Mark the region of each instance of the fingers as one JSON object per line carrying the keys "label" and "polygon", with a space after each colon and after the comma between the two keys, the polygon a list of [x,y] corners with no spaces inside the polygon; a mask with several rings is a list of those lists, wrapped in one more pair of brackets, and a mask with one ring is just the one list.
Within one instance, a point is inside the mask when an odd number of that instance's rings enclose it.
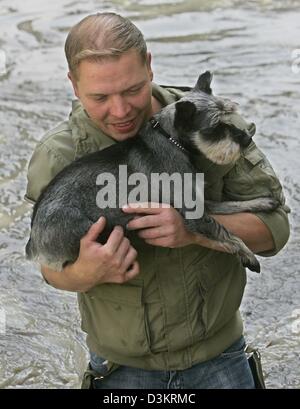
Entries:
{"label": "fingers", "polygon": [[105,218],[102,215],[90,228],[84,237],[87,241],[96,241],[98,237],[104,229],[106,222]]}
{"label": "fingers", "polygon": [[136,261],[131,264],[130,269],[129,267],[125,273],[125,275],[124,280],[127,281],[131,280],[139,274],[139,265],[137,261]]}
{"label": "fingers", "polygon": [[123,238],[116,252],[116,256],[122,260],[124,259],[129,250],[130,246],[130,242],[128,238],[124,237]]}
{"label": "fingers", "polygon": [[124,232],[122,227],[120,226],[115,226],[110,235],[105,245],[108,250],[112,253],[115,253],[119,247],[121,243],[124,238]]}
{"label": "fingers", "polygon": [[120,267],[120,271],[123,271],[125,274],[129,268],[130,269],[133,264],[136,260],[137,256],[137,251],[132,247],[128,238],[124,237],[116,253],[115,254],[115,259]]}
{"label": "fingers", "polygon": [[130,246],[129,250],[124,258],[123,264],[123,268],[124,268],[126,272],[131,269],[131,266],[135,263],[136,263],[137,252],[134,248]]}
{"label": "fingers", "polygon": [[160,214],[162,210],[162,209],[171,207],[170,205],[165,203],[160,203],[149,202],[145,203],[134,203],[128,204],[123,206],[122,209],[125,213],[133,213]]}
{"label": "fingers", "polygon": [[115,257],[114,262],[116,267],[115,271],[109,274],[106,274],[106,278],[104,282],[112,282],[121,284],[130,280],[137,276],[140,272],[139,265],[138,261],[136,260],[137,252],[131,245],[125,257],[122,261],[118,261]]}
{"label": "fingers", "polygon": [[121,281],[126,281],[130,279],[130,277],[137,275],[139,273],[139,269],[136,261],[137,255],[137,251],[132,247],[128,238],[124,236],[124,232],[121,226],[116,226],[113,230],[106,243],[104,247],[110,256],[115,267],[118,272],[117,275]]}
{"label": "fingers", "polygon": [[[100,217],[98,221],[92,225],[86,234],[81,240],[79,256],[73,266],[75,266],[81,281],[82,288],[89,289],[96,285],[107,283],[122,283],[129,280],[139,274],[139,265],[137,261],[137,251],[132,247],[128,238],[124,236],[124,232],[122,226],[116,226],[113,230],[108,238],[107,242],[103,245],[97,242],[98,237],[103,231],[107,222],[104,217]],[[81,280],[83,270],[85,279]]]}
{"label": "fingers", "polygon": [[165,247],[171,248],[175,247],[170,242],[169,237],[158,237],[160,238],[152,239],[147,239],[145,240],[147,244],[154,246]]}
{"label": "fingers", "polygon": [[164,227],[157,227],[155,228],[149,228],[138,232],[138,236],[143,239],[154,239],[162,237],[166,237],[173,233],[172,229]]}
{"label": "fingers", "polygon": [[151,227],[156,227],[160,225],[161,223],[160,218],[156,215],[152,215],[148,216],[140,216],[137,218],[135,218],[128,223],[126,227],[129,230],[143,229]]}

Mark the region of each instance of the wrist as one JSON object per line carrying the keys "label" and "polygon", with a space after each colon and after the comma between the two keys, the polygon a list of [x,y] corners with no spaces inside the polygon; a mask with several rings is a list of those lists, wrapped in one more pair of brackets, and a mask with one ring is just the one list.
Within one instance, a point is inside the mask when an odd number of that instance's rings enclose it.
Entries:
{"label": "wrist", "polygon": [[91,279],[90,279],[88,274],[84,274],[84,270],[78,261],[73,262],[75,263],[70,263],[68,264],[63,268],[62,273],[65,277],[66,281],[70,283],[70,284],[73,288],[73,291],[80,292],[85,292],[91,289],[95,284]]}

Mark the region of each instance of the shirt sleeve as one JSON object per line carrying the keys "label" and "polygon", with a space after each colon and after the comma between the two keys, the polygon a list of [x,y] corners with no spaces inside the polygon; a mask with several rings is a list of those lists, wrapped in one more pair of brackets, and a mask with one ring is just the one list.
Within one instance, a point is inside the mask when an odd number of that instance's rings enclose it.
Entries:
{"label": "shirt sleeve", "polygon": [[31,203],[35,203],[43,190],[49,183],[68,163],[68,161],[58,154],[55,150],[51,149],[46,143],[41,143],[37,145],[29,163],[27,177],[28,182],[25,196],[25,200]]}
{"label": "shirt sleeve", "polygon": [[288,216],[290,209],[286,204],[282,187],[270,163],[266,157],[257,147],[253,141],[232,169],[225,175],[224,179],[223,200],[235,200],[240,201],[245,200],[249,200],[261,197],[275,197],[280,203],[279,207],[274,211],[268,213],[264,212],[255,213],[265,224],[269,229],[273,237],[275,248],[271,251],[260,253],[261,256],[271,256],[277,254],[284,246],[288,240],[290,232]]}

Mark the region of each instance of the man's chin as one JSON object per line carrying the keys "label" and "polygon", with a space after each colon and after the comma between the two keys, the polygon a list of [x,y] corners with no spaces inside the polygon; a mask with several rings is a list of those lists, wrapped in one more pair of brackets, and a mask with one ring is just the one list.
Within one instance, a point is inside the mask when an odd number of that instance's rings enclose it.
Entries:
{"label": "man's chin", "polygon": [[108,131],[107,133],[113,138],[119,141],[122,141],[133,137],[136,136],[140,128],[141,127],[136,125],[138,124],[135,124],[135,126],[130,127],[122,129],[117,129],[117,127],[111,127]]}
{"label": "man's chin", "polygon": [[133,132],[125,133],[115,133],[115,134],[111,136],[116,140],[121,141],[126,140],[132,138],[136,136],[138,132],[136,131],[131,131]]}

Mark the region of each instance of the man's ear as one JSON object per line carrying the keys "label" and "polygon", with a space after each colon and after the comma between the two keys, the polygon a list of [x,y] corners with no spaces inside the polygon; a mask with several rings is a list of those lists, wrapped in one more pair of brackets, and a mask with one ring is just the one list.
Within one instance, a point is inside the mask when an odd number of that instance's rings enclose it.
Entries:
{"label": "man's ear", "polygon": [[208,71],[207,71],[202,74],[199,77],[196,84],[194,89],[197,91],[201,91],[206,93],[208,94],[212,94],[212,89],[211,91],[210,85],[212,80],[213,74]]}
{"label": "man's ear", "polygon": [[151,82],[153,79],[153,73],[151,65],[152,60],[152,56],[150,52],[147,52],[146,61],[146,63],[148,70]]}
{"label": "man's ear", "polygon": [[196,107],[192,102],[188,101],[180,101],[175,104],[175,115],[174,124],[175,128],[186,130],[192,129],[193,123],[193,119],[196,112]]}
{"label": "man's ear", "polygon": [[75,96],[79,99],[78,91],[77,82],[73,75],[72,75],[69,71],[67,75],[70,81],[71,81]]}

